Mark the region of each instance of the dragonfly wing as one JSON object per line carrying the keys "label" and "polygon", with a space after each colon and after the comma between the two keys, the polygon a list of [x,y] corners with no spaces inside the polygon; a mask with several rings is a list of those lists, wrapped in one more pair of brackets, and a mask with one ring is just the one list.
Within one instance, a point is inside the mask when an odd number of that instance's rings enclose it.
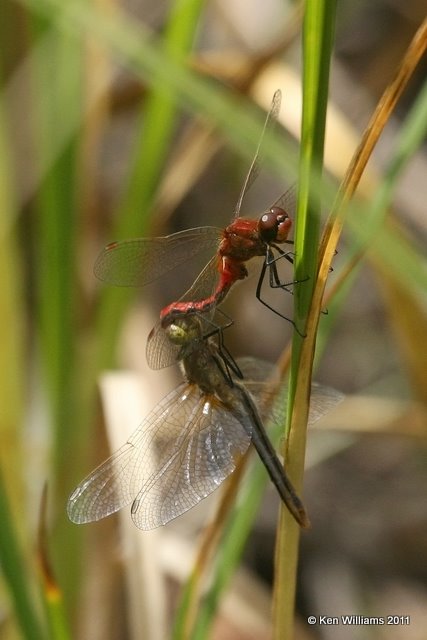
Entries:
{"label": "dragonfly wing", "polygon": [[[344,399],[344,395],[338,391],[332,388],[313,383],[312,387],[309,412],[308,421],[308,425],[312,425],[325,415]],[[287,403],[285,399],[287,392],[287,385],[283,385],[277,395],[277,399],[270,403],[271,395],[265,393],[260,382],[253,385],[247,385],[249,389],[255,398],[262,398],[263,402],[267,401],[267,409],[260,409],[260,413],[263,420],[270,420],[276,423],[284,423],[286,416],[286,411]]]}
{"label": "dragonfly wing", "polygon": [[308,425],[313,424],[344,400],[345,396],[344,394],[333,388],[321,385],[317,383],[312,383]]}
{"label": "dragonfly wing", "polygon": [[292,220],[295,220],[296,214],[297,185],[294,184],[274,202],[272,206],[276,206],[282,208],[288,215]]}
{"label": "dragonfly wing", "polygon": [[[271,363],[253,358],[244,357],[236,360],[244,376],[244,384],[254,397],[259,407],[261,417],[265,420],[270,419],[276,422],[283,422],[285,418],[286,408],[286,404],[283,399],[287,391],[287,384],[282,385],[277,393],[277,400],[274,400],[274,394],[269,391],[265,383],[267,379],[277,380],[278,373],[275,367]],[[311,425],[325,415],[341,402],[342,402],[346,396],[336,389],[315,383],[313,383],[311,389],[311,395],[308,424]],[[267,403],[267,407],[274,407],[271,409],[263,410],[262,406],[259,406],[261,400]]]}
{"label": "dragonfly wing", "polygon": [[219,284],[220,276],[218,265],[218,258],[216,255],[212,257],[199,274],[191,286],[183,295],[179,300],[179,302],[193,302],[204,301],[212,296]]}
{"label": "dragonfly wing", "polygon": [[267,380],[272,374],[276,374],[278,370],[271,362],[252,357],[246,356],[244,357],[237,358],[237,362],[243,374],[245,381],[245,385],[255,383],[261,383],[261,387],[265,388],[265,384]]}
{"label": "dragonfly wing", "polygon": [[72,521],[79,524],[99,520],[115,512],[133,501],[150,474],[148,460],[156,437],[161,432],[170,414],[182,401],[182,397],[187,384],[183,383],[161,401],[142,423],[123,446],[82,481],[70,496],[67,507],[68,515]]}
{"label": "dragonfly wing", "polygon": [[146,347],[146,358],[149,367],[154,370],[158,370],[172,365],[177,363],[181,351],[181,347],[172,343],[159,321],[151,331],[148,337]]}
{"label": "dragonfly wing", "polygon": [[118,286],[143,286],[155,280],[176,267],[184,263],[202,251],[210,249],[216,251],[221,232],[219,228],[206,226],[182,231],[168,236],[155,238],[141,238],[111,243],[105,247],[99,255],[94,266],[94,272],[97,278],[110,284]]}
{"label": "dragonfly wing", "polygon": [[142,487],[132,506],[132,517],[137,527],[146,530],[163,525],[190,509],[215,490],[236,467],[237,460],[248,448],[250,441],[239,420],[226,410],[218,400],[200,394],[200,390],[194,385],[185,405],[185,412],[178,415],[175,410],[171,416],[175,423],[171,426],[179,431],[177,437],[168,435],[159,451],[157,467]]}
{"label": "dragonfly wing", "polygon": [[197,386],[184,383],[163,399],[147,417],[126,444],[95,470],[74,490],[69,499],[67,511],[71,521],[80,524],[102,519],[132,502],[132,517],[136,525],[143,529],[151,529],[166,523],[189,509],[215,490],[235,468],[237,458],[247,450],[250,440],[239,421],[223,407],[221,403],[202,394]]}
{"label": "dragonfly wing", "polygon": [[264,124],[263,130],[260,138],[256,152],[251,164],[243,185],[235,209],[235,213],[234,217],[239,217],[243,201],[246,194],[258,176],[260,168],[260,157],[262,149],[262,145],[266,131],[274,127],[280,111],[281,101],[281,91],[277,89],[273,96],[272,102]]}

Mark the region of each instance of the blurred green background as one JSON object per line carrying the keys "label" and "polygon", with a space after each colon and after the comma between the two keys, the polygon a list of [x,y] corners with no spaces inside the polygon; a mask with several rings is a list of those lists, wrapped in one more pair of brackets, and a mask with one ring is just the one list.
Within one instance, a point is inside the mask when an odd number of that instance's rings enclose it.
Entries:
{"label": "blurred green background", "polygon": [[[153,589],[149,574],[137,585],[126,577],[126,566],[136,562],[131,548],[122,545],[117,517],[80,529],[66,520],[66,498],[83,476],[108,453],[96,383],[101,372],[114,366],[137,371],[159,398],[172,388],[174,372],[148,372],[144,360],[145,338],[161,307],[180,296],[201,265],[190,264],[147,291],[116,290],[96,283],[91,267],[102,246],[114,239],[166,234],[204,224],[222,227],[229,221],[264,120],[274,89],[283,89],[281,145],[267,147],[267,170],[244,203],[248,214],[256,215],[297,180],[301,61],[301,7],[273,0],[263,3],[177,1],[172,3],[38,0],[2,1],[0,11],[1,48],[0,161],[0,559],[3,577],[0,586],[0,638],[162,638],[170,626],[179,586],[191,564],[178,571],[170,557],[191,558],[192,545],[184,520],[155,538],[150,553],[159,554],[156,603],[136,622],[139,597]],[[298,620],[318,614],[412,615],[412,624],[370,630],[372,638],[421,638],[427,622],[427,526],[425,421],[427,344],[425,243],[426,239],[427,155],[425,140],[427,94],[425,56],[385,131],[360,191],[365,199],[346,226],[330,282],[338,281],[362,244],[368,248],[321,320],[322,340],[329,342],[317,369],[317,379],[354,396],[329,431],[323,430],[313,436],[304,493],[314,529],[303,537],[297,602]],[[332,64],[325,167],[338,183],[374,107],[426,13],[421,0],[358,2],[339,2]],[[234,614],[226,606],[216,621],[212,638],[269,638],[269,601],[277,499],[268,491],[245,553],[255,605],[236,578]],[[261,307],[253,295],[255,280],[249,279],[231,296],[226,308],[236,322],[226,337],[231,353],[276,360],[291,337],[291,327]],[[365,631],[335,635],[328,629],[306,629],[302,621],[295,638],[366,638]],[[287,315],[292,315],[292,296],[279,301]],[[44,484],[48,487],[46,511],[39,515]],[[247,611],[254,608],[256,621],[248,625]],[[165,612],[161,622],[156,622],[154,610]],[[332,201],[330,192],[325,194],[325,212]],[[200,520],[188,528],[198,532]]]}

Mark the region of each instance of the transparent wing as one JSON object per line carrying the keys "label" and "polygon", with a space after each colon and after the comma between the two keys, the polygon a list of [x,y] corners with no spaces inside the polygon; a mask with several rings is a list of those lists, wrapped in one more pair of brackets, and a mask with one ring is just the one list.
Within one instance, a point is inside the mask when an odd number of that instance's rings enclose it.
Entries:
{"label": "transparent wing", "polygon": [[296,212],[297,184],[294,184],[274,202],[272,206],[277,206],[283,209],[293,221],[295,220]]}
{"label": "transparent wing", "polygon": [[[312,386],[308,422],[309,426],[313,424],[330,411],[345,398],[344,394],[332,388],[313,383]],[[278,395],[278,400],[273,400],[273,404],[267,403],[267,409],[263,410],[261,406],[260,413],[263,420],[271,420],[276,423],[283,423],[286,416],[286,403],[283,402],[284,392],[288,392],[285,384]],[[264,402],[267,398],[265,392],[260,383],[245,383],[245,385],[257,399],[261,397]]]}
{"label": "transparent wing", "polygon": [[118,286],[142,286],[151,282],[203,251],[211,249],[212,253],[216,252],[221,232],[219,228],[206,226],[182,231],[168,236],[155,238],[141,238],[111,243],[104,248],[96,260],[94,267],[94,272],[97,278],[110,284]]}
{"label": "transparent wing", "polygon": [[220,277],[219,260],[218,256],[216,254],[205,266],[191,286],[183,295],[179,300],[179,302],[194,302],[206,300],[212,296],[219,284]]}
{"label": "transparent wing", "polygon": [[238,460],[246,451],[250,443],[250,438],[245,432],[240,422],[215,399],[208,400],[206,396],[201,398],[193,417],[186,426],[186,430],[181,433],[179,447],[167,445],[161,456],[162,466],[157,472],[153,473],[141,490],[132,506],[132,517],[136,525],[142,529],[151,529],[164,524],[193,507],[217,488],[235,468]]}
{"label": "transparent wing", "polygon": [[111,514],[132,502],[139,491],[144,480],[145,471],[142,466],[145,460],[149,455],[158,433],[161,435],[162,429],[174,407],[183,404],[182,397],[187,386],[184,382],[163,399],[146,418],[123,446],[82,481],[69,498],[67,510],[71,520],[79,524],[98,520]]}
{"label": "transparent wing", "polygon": [[[283,385],[278,393],[269,395],[266,380],[275,374],[275,367],[271,363],[253,358],[246,357],[237,359],[237,363],[244,376],[244,385],[251,393],[259,405],[260,414],[264,420],[271,419],[275,422],[283,422],[285,418],[286,406],[283,402],[287,389],[287,385]],[[326,386],[313,382],[311,389],[311,395],[308,424],[312,425],[318,420],[330,411],[337,405],[344,400],[345,395],[339,391],[331,387]],[[261,400],[266,402],[267,409],[265,411],[260,404]],[[278,399],[274,400],[274,395],[277,395]]]}
{"label": "transparent wing", "polygon": [[158,321],[151,331],[147,339],[146,350],[146,357],[148,366],[155,371],[175,364],[180,360],[180,356],[181,347],[171,342],[162,326],[161,321]]}
{"label": "transparent wing", "polygon": [[240,215],[243,199],[259,174],[260,166],[259,162],[263,139],[267,130],[272,128],[275,124],[280,111],[281,101],[281,91],[277,89],[274,94],[269,112],[267,115],[255,155],[250,166],[248,173],[244,182],[235,208],[234,217],[238,217]]}
{"label": "transparent wing", "polygon": [[250,441],[239,421],[223,408],[222,404],[207,397],[194,385],[182,384],[165,398],[147,417],[126,444],[101,465],[82,482],[69,497],[68,514],[72,521],[80,524],[100,519],[131,503],[133,520],[137,526],[143,529],[151,529],[165,523],[183,513],[216,489],[235,468],[236,458],[246,451]]}
{"label": "transparent wing", "polygon": [[345,399],[344,394],[333,388],[321,385],[317,383],[313,383],[311,389],[311,395],[309,416],[308,425],[314,424],[318,420],[325,415],[337,405]]}
{"label": "transparent wing", "polygon": [[265,388],[265,381],[278,369],[270,362],[253,357],[245,356],[246,357],[241,357],[236,360],[243,375],[245,380],[245,386],[248,384],[253,386],[259,392]]}

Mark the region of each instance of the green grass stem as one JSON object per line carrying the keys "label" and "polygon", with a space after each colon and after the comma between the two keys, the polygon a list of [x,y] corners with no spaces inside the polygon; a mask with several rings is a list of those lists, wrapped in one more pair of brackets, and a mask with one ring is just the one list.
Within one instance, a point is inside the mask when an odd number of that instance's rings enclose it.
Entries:
{"label": "green grass stem", "polygon": [[[321,204],[320,193],[327,103],[328,99],[329,73],[334,38],[336,2],[314,0],[306,2],[303,32],[303,104],[299,188],[297,216],[295,234],[295,279],[306,281],[295,287],[294,300],[294,321],[301,332],[316,331],[317,326],[307,327],[306,323],[310,308],[317,272]],[[299,529],[286,510],[281,507],[276,548],[274,602],[273,616],[274,624],[274,638],[281,640],[292,636],[298,555]],[[308,402],[311,386],[311,370],[300,371],[301,352],[305,338],[293,332],[291,370],[288,400],[288,415],[286,431],[290,434],[291,420],[293,414],[297,385],[301,387],[297,402],[296,420],[292,421],[292,431],[285,457],[289,474],[298,491],[301,487],[304,467],[306,434],[308,415]],[[313,336],[312,366],[315,341]]]}
{"label": "green grass stem", "polygon": [[26,560],[23,556],[18,540],[19,536],[13,522],[11,511],[8,502],[1,469],[0,470],[0,558],[2,570],[16,614],[17,621],[22,631],[22,637],[26,640],[44,640],[46,636],[34,604],[34,598],[31,592],[32,581],[28,580],[28,569]]}

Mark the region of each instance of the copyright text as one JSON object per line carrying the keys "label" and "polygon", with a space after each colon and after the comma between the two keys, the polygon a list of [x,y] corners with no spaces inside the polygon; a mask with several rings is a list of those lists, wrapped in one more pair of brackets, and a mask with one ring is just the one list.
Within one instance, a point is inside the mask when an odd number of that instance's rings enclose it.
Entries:
{"label": "copyright text", "polygon": [[355,615],[330,616],[324,615],[319,615],[317,616],[310,616],[307,618],[308,624],[312,625],[351,626],[360,626],[365,625],[369,626],[374,625],[410,625],[410,616],[404,615],[394,615],[369,617],[365,616]]}

